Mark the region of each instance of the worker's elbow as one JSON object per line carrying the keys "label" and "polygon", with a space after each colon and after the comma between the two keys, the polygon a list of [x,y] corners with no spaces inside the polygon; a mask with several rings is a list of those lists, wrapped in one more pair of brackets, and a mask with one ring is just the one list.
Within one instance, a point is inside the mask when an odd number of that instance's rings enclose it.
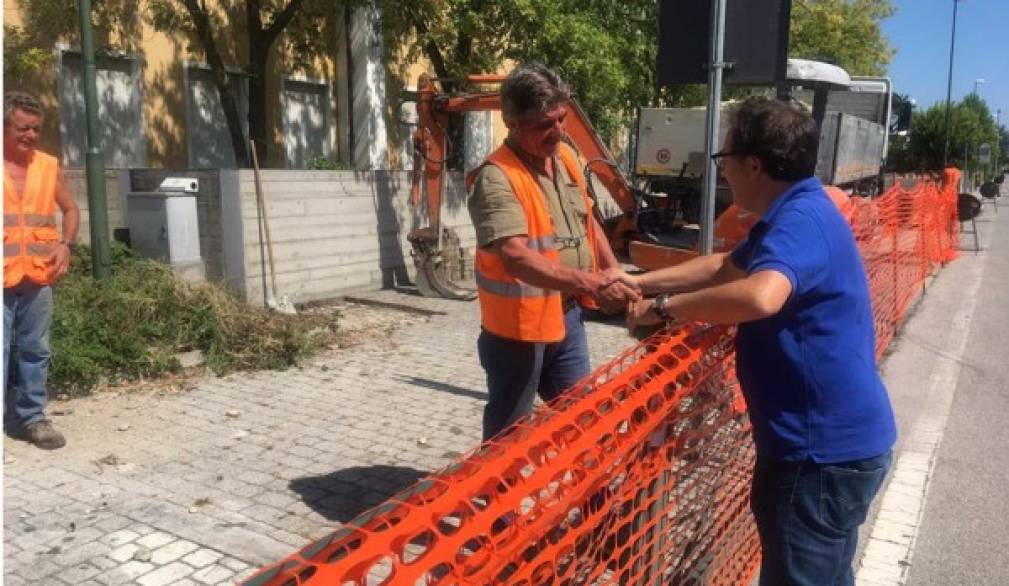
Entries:
{"label": "worker's elbow", "polygon": [[499,256],[506,272],[514,277],[518,277],[527,263],[527,255],[521,250],[514,247],[502,247],[499,251]]}
{"label": "worker's elbow", "polygon": [[751,297],[751,308],[755,319],[763,319],[771,317],[779,313],[785,301],[773,292],[769,291],[758,291]]}

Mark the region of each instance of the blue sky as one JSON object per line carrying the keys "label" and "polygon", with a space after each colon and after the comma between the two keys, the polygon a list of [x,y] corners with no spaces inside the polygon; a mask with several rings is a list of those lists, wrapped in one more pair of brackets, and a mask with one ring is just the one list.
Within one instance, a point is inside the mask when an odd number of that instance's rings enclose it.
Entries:
{"label": "blue sky", "polygon": [[[953,0],[895,0],[896,14],[882,23],[884,33],[897,52],[890,64],[889,73],[897,92],[910,95],[916,100],[920,110],[946,98]],[[979,92],[994,114],[997,107],[1002,109],[1001,123],[1009,127],[1009,0],[960,0],[958,8],[952,96],[955,101],[973,91],[975,79],[981,78],[986,81],[979,86]]]}

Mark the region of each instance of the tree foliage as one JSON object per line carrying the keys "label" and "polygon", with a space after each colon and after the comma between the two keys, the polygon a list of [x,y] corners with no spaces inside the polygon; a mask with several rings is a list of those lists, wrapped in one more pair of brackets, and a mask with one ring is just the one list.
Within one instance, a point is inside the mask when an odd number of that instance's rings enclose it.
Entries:
{"label": "tree foliage", "polygon": [[[704,104],[704,87],[657,88],[655,76],[660,1],[652,0],[627,0],[621,3],[608,0],[382,0],[385,45],[392,59],[405,39],[415,39],[407,44],[405,64],[425,56],[439,78],[497,71],[505,61],[540,61],[556,69],[573,87],[578,99],[599,131],[606,136],[628,123],[638,106],[688,106]],[[879,21],[894,13],[891,0],[795,0],[792,11],[791,56],[828,59],[856,74],[882,74],[893,53],[879,27]]]}
{"label": "tree foliage", "polygon": [[883,35],[880,26],[880,21],[893,15],[896,11],[891,0],[793,0],[789,51],[790,57],[820,60],[831,62],[845,69],[850,75],[883,75],[895,52]]}
{"label": "tree foliage", "polygon": [[[655,74],[660,1],[650,0],[373,0],[381,11],[384,42],[389,63],[404,67],[424,57],[439,78],[497,71],[506,62],[540,61],[556,69],[570,84],[598,130],[606,137],[628,124],[638,106],[683,106],[703,104],[705,93],[703,86],[656,87]],[[267,140],[265,79],[270,55],[281,41],[297,60],[307,60],[325,50],[326,32],[321,21],[337,14],[339,5],[357,6],[368,0],[150,0],[140,3],[123,0],[94,0],[94,18],[101,39],[118,39],[121,44],[141,37],[128,31],[137,21],[138,6],[144,6],[142,17],[160,31],[185,38],[211,64],[238,162],[246,161],[246,146],[236,97],[227,81],[226,65],[240,64],[249,79],[249,132],[260,146]],[[882,74],[893,53],[881,32],[879,21],[893,13],[892,0],[794,0],[791,27],[791,56],[833,60],[853,74]],[[32,30],[5,27],[5,77],[43,66],[50,53],[54,37],[76,39],[76,19],[63,0],[20,0],[26,23],[45,23]]]}
{"label": "tree foliage", "polygon": [[[959,102],[953,104],[950,113],[949,162],[972,173],[983,173],[991,166],[983,167],[979,160],[979,149],[981,144],[986,143],[992,147],[992,160],[999,161],[1005,152],[1000,145],[1000,134],[986,102],[975,94],[971,94]],[[908,171],[925,169],[938,170],[944,166],[943,156],[946,136],[946,102],[939,102],[923,112],[915,112],[912,118],[911,129],[905,141],[897,141],[891,151],[891,168],[896,171]]]}

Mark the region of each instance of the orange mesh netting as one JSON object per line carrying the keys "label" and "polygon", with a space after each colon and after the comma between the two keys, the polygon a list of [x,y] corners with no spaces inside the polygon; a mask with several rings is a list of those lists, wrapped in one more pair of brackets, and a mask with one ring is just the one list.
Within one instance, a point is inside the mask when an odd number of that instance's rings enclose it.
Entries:
{"label": "orange mesh netting", "polygon": [[[748,584],[760,563],[759,544],[747,502],[754,455],[749,424],[733,372],[733,329],[681,323],[631,348],[554,401],[518,422],[513,428],[318,541],[247,579],[246,585],[441,584],[573,585],[578,584]],[[939,263],[954,258],[958,244],[956,205],[958,172],[950,170],[941,184],[930,178],[902,181],[875,200],[852,198],[848,212],[868,273],[876,320],[879,353],[884,350],[924,280]]]}

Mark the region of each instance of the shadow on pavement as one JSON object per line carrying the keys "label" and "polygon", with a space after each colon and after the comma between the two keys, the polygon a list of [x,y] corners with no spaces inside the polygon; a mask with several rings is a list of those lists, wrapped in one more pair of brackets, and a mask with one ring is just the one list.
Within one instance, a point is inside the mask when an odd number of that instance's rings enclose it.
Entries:
{"label": "shadow on pavement", "polygon": [[288,487],[301,496],[303,502],[328,519],[344,523],[382,502],[426,476],[427,472],[408,467],[383,465],[344,468],[322,476],[310,476],[293,479]]}
{"label": "shadow on pavement", "polygon": [[484,391],[479,391],[429,379],[412,376],[399,376],[398,380],[414,385],[459,396],[482,400],[487,400],[487,393]]}

